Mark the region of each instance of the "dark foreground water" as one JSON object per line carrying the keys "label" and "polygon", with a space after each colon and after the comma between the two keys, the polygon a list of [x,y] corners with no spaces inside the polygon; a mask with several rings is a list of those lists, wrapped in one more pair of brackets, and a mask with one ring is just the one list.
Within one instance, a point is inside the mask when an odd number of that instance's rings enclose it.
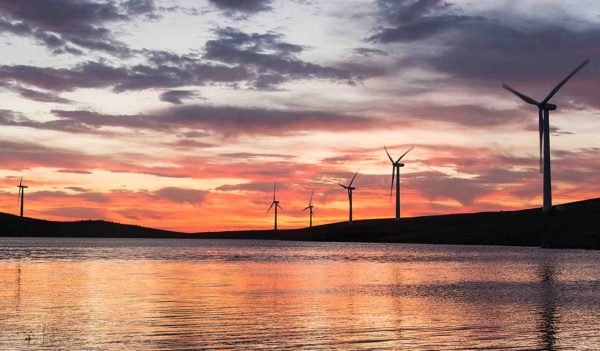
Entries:
{"label": "dark foreground water", "polygon": [[96,239],[30,239],[0,238],[0,350],[163,350],[230,349],[469,349],[600,349],[600,252],[525,248],[387,244],[305,243],[259,241]]}

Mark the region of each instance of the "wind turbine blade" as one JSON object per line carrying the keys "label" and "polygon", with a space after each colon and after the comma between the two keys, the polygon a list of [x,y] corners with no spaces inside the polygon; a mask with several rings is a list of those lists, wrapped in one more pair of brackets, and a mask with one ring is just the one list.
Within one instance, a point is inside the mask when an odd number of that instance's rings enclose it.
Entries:
{"label": "wind turbine blade", "polygon": [[543,143],[544,129],[544,122],[543,111],[540,107],[539,112],[539,155],[540,169],[540,173],[543,173],[542,154]]}
{"label": "wind turbine blade", "polygon": [[305,210],[309,209],[309,206],[307,206],[307,207],[302,210],[303,211],[307,211]]}
{"label": "wind turbine blade", "polygon": [[384,147],[385,151],[388,157],[389,158],[391,163],[395,163],[394,162],[385,145]]}
{"label": "wind turbine blade", "polygon": [[23,186],[22,185],[23,176],[22,178],[21,176],[20,181],[19,187]]}
{"label": "wind turbine blade", "polygon": [[589,63],[589,59],[584,60],[579,66],[564,79],[554,88],[542,102],[542,104],[544,104],[550,100],[566,82],[571,78],[581,69],[586,65]]}
{"label": "wind turbine blade", "polygon": [[400,158],[395,162],[398,162],[409,152],[415,147],[413,146],[411,146],[405,153],[400,156]]}
{"label": "wind turbine blade", "polygon": [[503,88],[511,92],[522,99],[524,101],[530,104],[532,104],[538,106],[539,104],[537,101],[515,90],[506,84],[502,84]]}
{"label": "wind turbine blade", "polygon": [[269,208],[266,213],[268,214],[271,209],[275,203],[276,202],[272,202]]}
{"label": "wind turbine blade", "polygon": [[278,204],[276,204],[277,207],[283,211],[284,209]]}
{"label": "wind turbine blade", "polygon": [[276,183],[274,183],[273,199],[274,202],[276,198]]}
{"label": "wind turbine blade", "polygon": [[22,188],[19,186],[18,189],[19,187],[18,196],[18,200],[20,203],[20,200]]}
{"label": "wind turbine blade", "polygon": [[314,190],[313,192],[312,190],[311,195],[309,203],[309,207],[310,206],[312,205],[312,201],[314,193]]}
{"label": "wind turbine blade", "polygon": [[348,189],[348,187],[344,185],[343,185],[340,183],[337,184],[340,185],[342,188],[347,189]]}
{"label": "wind turbine blade", "polygon": [[358,173],[358,171],[357,171],[352,178],[348,186],[349,187],[351,187],[353,183],[353,182],[355,179]]}

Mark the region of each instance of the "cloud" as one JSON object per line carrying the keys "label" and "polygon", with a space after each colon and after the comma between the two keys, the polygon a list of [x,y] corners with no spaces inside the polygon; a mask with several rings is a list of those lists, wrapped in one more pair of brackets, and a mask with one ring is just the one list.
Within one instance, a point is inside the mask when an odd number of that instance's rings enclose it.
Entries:
{"label": "cloud", "polygon": [[375,127],[370,118],[318,111],[296,111],[268,109],[248,107],[249,108],[236,107],[200,105],[175,106],[146,115],[109,115],[88,111],[80,111],[53,110],[52,112],[61,119],[55,122],[62,121],[66,125],[82,125],[91,130],[103,127],[121,127],[139,129],[168,130],[180,128],[195,128],[212,131],[225,136],[252,135],[291,135],[314,130],[336,131],[364,129]]}
{"label": "cloud", "polygon": [[169,102],[173,104],[182,104],[184,100],[196,97],[197,95],[196,91],[182,90],[170,90],[160,94],[160,100],[162,101]]}
{"label": "cloud", "polygon": [[523,129],[529,126],[533,119],[528,119],[529,115],[521,109],[494,109],[481,105],[462,104],[454,105],[426,104],[428,105],[414,103],[414,104],[404,107],[403,118],[410,120],[417,124],[425,121],[449,123],[469,127],[490,129],[491,127],[502,126],[514,123],[518,123],[523,124]]}
{"label": "cloud", "polygon": [[123,43],[115,39],[113,33],[110,29],[110,23],[129,20],[134,16],[144,15],[153,17],[155,9],[153,1],[147,0],[132,0],[120,2],[109,1],[105,2],[100,2],[84,0],[73,1],[67,0],[22,0],[18,1],[0,0],[0,31],[7,32],[17,35],[32,37],[56,53],[82,54],[81,49],[87,49],[103,51],[114,55],[121,56],[130,54],[130,49]]}
{"label": "cloud", "polygon": [[22,87],[14,88],[22,97],[32,100],[40,102],[45,102],[66,104],[70,104],[72,102],[69,100],[61,97],[55,94],[51,93],[34,90]]}
{"label": "cloud", "polygon": [[304,47],[283,41],[283,35],[272,32],[264,34],[254,33],[248,34],[234,28],[228,27],[215,30],[217,37],[206,42],[204,58],[232,65],[240,65],[249,69],[255,74],[254,87],[260,89],[268,89],[283,82],[294,79],[325,79],[350,83],[356,78],[351,72],[340,68],[319,65],[299,60],[296,55],[303,51]]}
{"label": "cloud", "polygon": [[55,202],[66,199],[80,199],[91,202],[100,203],[106,203],[110,202],[110,198],[106,195],[101,193],[96,192],[80,191],[76,194],[71,194],[61,191],[38,191],[34,192],[31,192],[28,196],[29,199],[38,200],[44,200],[51,199]]}
{"label": "cloud", "polygon": [[208,192],[207,191],[191,189],[172,187],[166,187],[152,192],[153,197],[160,199],[166,199],[166,200],[178,203],[188,203],[192,205],[199,205],[203,203]]}
{"label": "cloud", "polygon": [[[237,191],[262,192],[273,193],[274,182],[248,182],[250,183],[231,184],[227,184],[219,186],[215,189],[218,191],[228,192]],[[284,190],[288,188],[285,184],[278,184],[277,187],[278,190]]]}
{"label": "cloud", "polygon": [[228,11],[240,12],[245,13],[254,13],[271,9],[271,0],[209,0],[209,2],[220,9]]}
{"label": "cloud", "polygon": [[399,42],[410,42],[418,40],[427,39],[441,33],[447,32],[456,28],[460,28],[465,23],[480,19],[475,17],[460,15],[456,15],[451,12],[451,4],[443,0],[378,0],[377,2],[381,16],[392,26],[388,27],[380,28],[378,32],[367,39],[367,41],[384,43]]}
{"label": "cloud", "polygon": [[57,216],[75,219],[79,219],[83,218],[96,220],[106,218],[105,212],[101,208],[85,207],[74,206],[72,207],[62,207],[45,210],[40,212],[43,214],[53,216]]}
{"label": "cloud", "polygon": [[412,173],[404,174],[403,178],[409,182],[411,188],[418,189],[419,192],[431,200],[442,199],[453,199],[465,206],[470,206],[478,198],[495,190],[470,179],[459,178],[451,177],[439,172],[420,172],[418,173]]}
{"label": "cloud", "polygon": [[130,67],[114,67],[104,63],[88,61],[78,64],[71,68],[57,68],[22,65],[6,65],[0,66],[0,80],[11,80],[52,91],[72,91],[79,88],[102,88],[111,87],[117,92],[129,90],[140,90],[152,88],[168,88],[189,85],[200,85],[217,82],[238,82],[249,78],[248,73],[242,67],[229,67],[221,65],[204,64],[194,61],[183,66],[150,64],[146,65],[141,64]]}
{"label": "cloud", "polygon": [[355,54],[365,57],[374,56],[386,56],[389,54],[385,51],[380,49],[367,48],[361,47],[359,47],[352,50]]}
{"label": "cloud", "polygon": [[[552,20],[527,17],[506,7],[500,7],[483,13],[468,13],[447,1],[427,0],[379,0],[380,17],[389,25],[379,29],[366,41],[388,45],[402,44],[411,47],[395,64],[397,70],[415,68],[436,73],[437,78],[431,80],[458,88],[464,91],[491,92],[497,95],[510,94],[500,90],[500,84],[506,82],[528,95],[540,100],[567,74],[586,58],[591,58],[593,63],[600,55],[600,30],[597,24],[580,18],[575,19],[569,18]],[[600,91],[594,79],[600,72],[600,65],[589,64],[552,99],[561,106],[577,107],[588,106],[596,108],[600,107],[597,97]],[[569,13],[566,4],[557,3],[555,11]],[[515,97],[504,95],[507,99]]]}

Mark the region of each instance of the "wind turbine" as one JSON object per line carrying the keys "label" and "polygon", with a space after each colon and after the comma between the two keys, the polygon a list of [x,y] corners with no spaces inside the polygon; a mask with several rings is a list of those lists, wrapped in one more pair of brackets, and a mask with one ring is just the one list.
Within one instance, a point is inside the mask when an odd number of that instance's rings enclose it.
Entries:
{"label": "wind turbine", "polygon": [[356,188],[352,186],[353,182],[355,179],[358,173],[358,171],[357,171],[352,178],[350,182],[347,186],[340,183],[338,183],[340,186],[347,190],[349,199],[349,223],[351,226],[352,222],[352,193]]}
{"label": "wind turbine", "polygon": [[539,102],[517,91],[504,83],[502,87],[511,92],[527,103],[534,105],[538,107],[539,136],[540,148],[540,173],[543,173],[543,211],[548,213],[552,208],[551,166],[550,149],[550,134],[549,111],[558,109],[556,105],[549,103],[549,100],[559,91],[561,87],[581,69],[590,62],[586,59],[573,71],[565,78],[547,95],[545,99]]}
{"label": "wind turbine", "polygon": [[18,186],[19,190],[19,194],[18,194],[20,201],[20,217],[23,217],[24,207],[24,189],[29,188],[26,186],[22,185],[22,182],[23,178],[21,177],[20,183]]}
{"label": "wind turbine", "polygon": [[309,210],[310,226],[312,229],[313,217],[313,210],[314,206],[312,204],[312,199],[314,194],[314,190],[311,194],[310,200],[308,206],[302,210],[304,211]]}
{"label": "wind turbine", "polygon": [[277,200],[276,199],[276,183],[274,183],[273,200],[267,212],[268,214],[272,207],[274,207],[274,231],[277,231],[278,229],[277,217],[278,213],[278,208],[282,210],[284,209],[279,205],[279,201]]}
{"label": "wind turbine", "polygon": [[390,195],[391,198],[394,186],[394,180],[395,178],[396,186],[396,221],[400,220],[400,167],[404,167],[404,163],[400,163],[400,160],[410,151],[415,147],[411,147],[395,161],[393,160],[386,147],[384,145],[384,148],[389,159],[392,164],[393,168],[392,179],[391,184]]}

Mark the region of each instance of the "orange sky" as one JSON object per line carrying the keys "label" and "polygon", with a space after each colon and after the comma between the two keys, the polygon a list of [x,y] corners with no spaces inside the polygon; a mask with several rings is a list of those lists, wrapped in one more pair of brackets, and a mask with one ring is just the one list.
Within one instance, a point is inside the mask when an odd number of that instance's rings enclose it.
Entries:
{"label": "orange sky", "polygon": [[18,214],[17,184],[22,176],[26,185],[25,215],[52,220],[100,219],[189,232],[272,227],[272,214],[265,214],[271,200],[273,182],[279,183],[280,228],[306,227],[309,216],[303,210],[314,190],[315,224],[347,220],[347,193],[336,184],[345,182],[359,169],[354,197],[354,219],[393,217],[395,205],[390,200],[391,167],[382,146],[398,156],[413,145],[402,170],[402,216],[541,207],[542,178],[538,171],[537,111],[501,88],[504,81],[539,100],[585,57],[592,61],[551,100],[560,107],[551,113],[554,204],[600,196],[599,113],[597,76],[600,72],[598,17],[589,15],[598,4],[582,1],[565,2],[547,1],[540,12],[539,1],[470,3],[465,1],[412,1],[364,0],[313,2],[259,0],[254,7],[236,7],[218,0],[202,2],[173,0],[170,9],[150,1],[142,8],[120,2],[65,1],[61,14],[44,1],[0,4],[0,45],[4,54],[0,61],[0,211]]}

